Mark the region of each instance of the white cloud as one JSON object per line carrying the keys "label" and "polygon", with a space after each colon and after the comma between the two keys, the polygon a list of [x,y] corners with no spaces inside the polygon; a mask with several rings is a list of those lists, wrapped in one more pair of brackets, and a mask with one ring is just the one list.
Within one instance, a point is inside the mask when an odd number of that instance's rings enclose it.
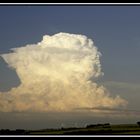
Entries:
{"label": "white cloud", "polygon": [[124,106],[128,102],[118,96],[112,98],[106,88],[102,86],[98,86],[96,82],[89,80],[92,79],[96,79],[103,74],[101,71],[100,57],[100,53],[97,49],[92,40],[87,38],[86,36],[66,33],[59,33],[52,36],[46,35],[44,36],[42,41],[37,44],[28,45],[18,48],[14,48],[12,53],[4,54],[1,55],[11,68],[15,69],[16,72],[20,79],[21,83],[19,87],[13,89],[8,92],[4,93],[0,93],[0,111],[6,112],[15,111],[43,111],[41,112],[50,111],[70,111],[74,108],[83,107],[96,107],[100,106],[114,108],[112,107]]}

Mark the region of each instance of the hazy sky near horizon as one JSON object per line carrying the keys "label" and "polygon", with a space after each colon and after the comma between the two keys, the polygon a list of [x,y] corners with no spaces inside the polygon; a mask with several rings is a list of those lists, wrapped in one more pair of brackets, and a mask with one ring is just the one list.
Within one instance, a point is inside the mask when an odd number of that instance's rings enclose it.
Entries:
{"label": "hazy sky near horizon", "polygon": [[[102,55],[101,59],[102,71],[104,72],[104,76],[100,78],[97,82],[106,86],[109,91],[110,91],[112,96],[119,95],[128,101],[128,105],[127,109],[134,109],[139,110],[140,102],[140,63],[139,59],[140,55],[140,28],[139,30],[140,22],[140,6],[0,6],[0,15],[1,19],[0,24],[0,54],[6,53],[10,52],[11,47],[12,48],[24,46],[27,44],[34,44],[42,40],[42,36],[46,34],[51,35],[61,32],[65,32],[85,35],[92,39],[98,48]],[[7,65],[1,57],[0,59],[0,91],[7,91],[14,87],[19,85],[20,81],[15,72],[7,67]],[[0,113],[1,115],[0,123],[2,123],[4,127],[8,127],[14,128],[14,123],[12,127],[10,126],[13,121],[14,116],[12,113],[10,121],[6,124],[7,117],[4,117],[6,113]],[[53,122],[53,128],[55,125],[56,120],[56,126],[58,126],[62,120],[57,123],[56,119],[51,119],[54,117],[49,117],[49,119],[43,115],[42,122]],[[137,121],[136,117],[130,117],[130,120],[125,118],[125,122],[132,120]],[[86,120],[85,114],[82,120],[79,119],[79,124]],[[118,122],[122,119],[115,119],[111,122]],[[30,114],[30,119],[27,121],[25,118],[25,123],[32,119]],[[21,127],[26,126],[22,122]],[[72,122],[76,122],[73,117]],[[19,120],[22,118],[19,114]],[[97,120],[101,121],[93,118],[93,121]],[[80,118],[80,115],[75,119]],[[89,120],[92,121],[91,116]],[[60,116],[66,116],[61,114]],[[38,116],[36,120],[39,120]],[[106,120],[107,116],[106,118],[101,120]],[[51,123],[49,125],[51,128]]]}

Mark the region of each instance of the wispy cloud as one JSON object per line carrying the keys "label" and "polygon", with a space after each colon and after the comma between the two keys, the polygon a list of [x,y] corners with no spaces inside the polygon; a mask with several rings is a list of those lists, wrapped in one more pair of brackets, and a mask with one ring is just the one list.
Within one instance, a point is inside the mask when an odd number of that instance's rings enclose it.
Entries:
{"label": "wispy cloud", "polygon": [[140,115],[140,110],[126,109],[120,108],[116,108],[102,107],[85,107],[83,108],[78,108],[74,109],[76,110],[91,111],[101,113],[111,114],[124,115]]}
{"label": "wispy cloud", "polygon": [[104,86],[113,87],[111,88],[125,89],[133,91],[139,91],[140,93],[140,82],[139,84],[137,83],[132,83],[117,81],[104,81],[106,82],[102,83]]}

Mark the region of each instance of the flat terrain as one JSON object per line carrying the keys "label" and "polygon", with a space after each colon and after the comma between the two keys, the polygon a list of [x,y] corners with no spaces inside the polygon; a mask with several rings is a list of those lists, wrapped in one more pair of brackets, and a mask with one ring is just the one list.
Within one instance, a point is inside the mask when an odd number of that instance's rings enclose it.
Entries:
{"label": "flat terrain", "polygon": [[2,135],[140,135],[140,126],[136,124],[121,124],[117,125],[103,124],[99,124],[95,125],[88,125],[87,127],[83,128],[67,128],[55,129],[51,129],[33,130],[19,130],[21,129],[13,130],[1,130],[0,133]]}

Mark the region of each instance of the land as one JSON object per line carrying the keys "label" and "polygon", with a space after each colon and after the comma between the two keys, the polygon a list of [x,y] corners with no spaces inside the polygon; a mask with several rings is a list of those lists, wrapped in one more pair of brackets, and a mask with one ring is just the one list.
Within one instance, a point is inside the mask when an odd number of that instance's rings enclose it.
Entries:
{"label": "land", "polygon": [[87,125],[87,126],[83,128],[79,127],[79,128],[74,127],[68,128],[50,129],[34,130],[29,130],[15,129],[17,130],[1,129],[0,131],[0,135],[140,135],[140,125],[138,124],[122,124],[112,125],[108,123],[104,124],[97,124]]}

